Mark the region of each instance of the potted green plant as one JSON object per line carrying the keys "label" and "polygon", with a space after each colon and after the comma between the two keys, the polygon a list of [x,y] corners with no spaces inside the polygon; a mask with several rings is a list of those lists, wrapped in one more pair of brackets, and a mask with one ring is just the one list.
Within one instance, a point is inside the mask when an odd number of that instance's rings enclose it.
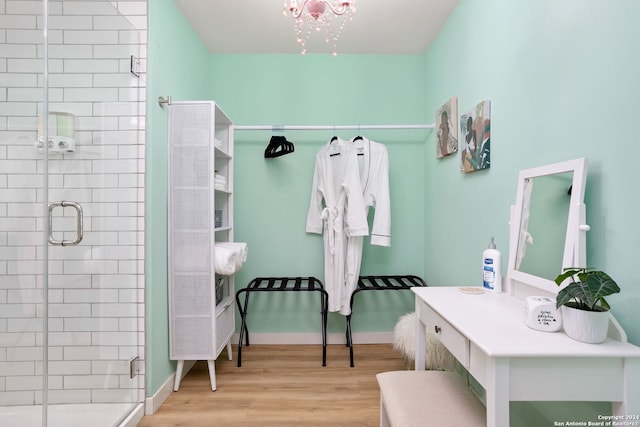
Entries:
{"label": "potted green plant", "polygon": [[620,292],[620,288],[614,280],[605,272],[587,268],[568,268],[554,279],[559,287],[569,278],[570,283],[559,291],[556,298],[556,307],[562,310],[563,327],[568,336],[579,341],[591,343],[599,343],[605,340],[607,335],[609,322],[609,313],[610,307],[604,297]]}

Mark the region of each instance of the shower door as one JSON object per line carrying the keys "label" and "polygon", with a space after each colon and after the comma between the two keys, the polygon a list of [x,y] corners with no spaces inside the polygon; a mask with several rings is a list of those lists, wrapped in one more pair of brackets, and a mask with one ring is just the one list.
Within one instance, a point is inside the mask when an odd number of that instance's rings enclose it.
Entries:
{"label": "shower door", "polygon": [[121,3],[126,3],[129,11],[146,7],[145,2],[114,2],[98,0],[47,0],[21,1],[0,0],[0,426],[116,426],[140,412],[144,395],[144,293],[144,84],[140,69],[144,47],[143,33],[115,8]]}

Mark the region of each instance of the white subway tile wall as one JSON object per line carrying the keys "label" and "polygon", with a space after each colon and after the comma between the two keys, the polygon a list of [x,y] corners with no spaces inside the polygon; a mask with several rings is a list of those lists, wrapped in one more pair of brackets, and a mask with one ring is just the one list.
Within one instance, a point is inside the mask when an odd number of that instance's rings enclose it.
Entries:
{"label": "white subway tile wall", "polygon": [[[49,110],[74,114],[76,152],[49,154],[48,201],[69,200],[80,202],[84,211],[84,239],[79,246],[47,246],[49,257],[48,330],[49,403],[118,403],[143,401],[144,389],[144,197],[147,1],[49,0],[48,96]],[[42,402],[43,318],[43,296],[44,160],[35,145],[43,102],[44,72],[43,0],[0,0],[0,405],[30,405]],[[76,214],[69,208],[56,208],[52,224],[56,239],[75,240]],[[140,374],[132,380],[129,376],[129,360],[140,357]],[[131,54],[140,60],[140,77],[130,74]]]}

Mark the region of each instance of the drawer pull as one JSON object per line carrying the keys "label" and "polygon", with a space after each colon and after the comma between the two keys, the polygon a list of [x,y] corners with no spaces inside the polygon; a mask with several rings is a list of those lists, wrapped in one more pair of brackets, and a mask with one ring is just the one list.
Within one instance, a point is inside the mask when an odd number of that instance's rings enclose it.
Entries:
{"label": "drawer pull", "polygon": [[439,326],[435,325],[434,328],[436,334],[439,334],[441,332],[441,328]]}

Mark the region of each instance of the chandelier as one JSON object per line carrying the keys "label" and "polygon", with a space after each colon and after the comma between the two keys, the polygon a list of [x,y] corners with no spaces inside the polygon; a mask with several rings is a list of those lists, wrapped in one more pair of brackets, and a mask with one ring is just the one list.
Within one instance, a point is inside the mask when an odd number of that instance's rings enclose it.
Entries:
{"label": "chandelier", "polygon": [[356,11],[355,4],[356,0],[285,0],[284,4],[283,13],[286,17],[289,13],[294,19],[294,25],[298,42],[301,46],[301,54],[306,54],[306,46],[312,32],[324,33],[325,37],[325,41],[333,46],[333,55],[336,56],[336,46],[347,22],[351,20]]}

